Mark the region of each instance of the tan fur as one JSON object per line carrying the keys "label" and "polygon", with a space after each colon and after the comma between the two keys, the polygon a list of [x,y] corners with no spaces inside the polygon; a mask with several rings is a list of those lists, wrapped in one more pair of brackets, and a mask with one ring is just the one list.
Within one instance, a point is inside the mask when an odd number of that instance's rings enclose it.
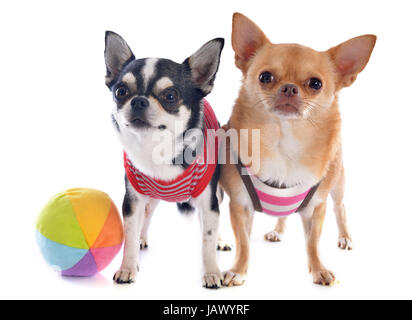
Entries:
{"label": "tan fur", "polygon": [[[265,176],[272,161],[274,166],[282,159],[287,159],[285,167],[287,178],[285,184],[294,184],[288,178],[293,176],[294,170],[298,168],[307,174],[306,180],[321,181],[319,188],[307,208],[301,214],[306,236],[309,267],[315,283],[326,285],[332,284],[335,278],[333,274],[323,266],[319,258],[318,245],[326,210],[326,199],[331,192],[335,205],[335,209],[339,232],[339,247],[351,249],[351,241],[346,222],[346,215],[343,203],[344,179],[340,136],[341,124],[337,95],[340,89],[351,84],[366,65],[375,43],[376,37],[371,35],[356,38],[322,53],[297,44],[271,44],[263,32],[250,20],[241,14],[235,13],[233,20],[232,44],[235,51],[236,64],[243,72],[243,83],[227,127],[236,130],[249,129],[248,149],[250,155],[252,148],[251,129],[260,129],[260,157],[248,161],[240,156],[245,165],[252,166],[254,161],[259,161],[260,170],[254,173],[260,178],[276,181],[277,177],[269,177]],[[222,170],[220,183],[230,198],[230,210],[232,226],[236,239],[236,257],[234,267],[225,274],[225,285],[239,285],[243,283],[249,265],[249,241],[253,209],[242,203],[239,196],[244,190],[243,182],[233,164],[222,165]],[[276,112],[276,101],[280,88],[287,84],[295,84],[299,89],[297,113],[293,116],[284,118]],[[317,91],[308,86],[308,81],[313,77],[321,79],[324,87]],[[273,73],[274,81],[268,84],[262,84],[258,79],[262,72]],[[279,236],[284,231],[286,218],[282,218],[275,230]],[[228,160],[232,148],[228,144],[226,150]],[[279,241],[275,234],[269,241]],[[296,142],[295,150],[287,145]]]}

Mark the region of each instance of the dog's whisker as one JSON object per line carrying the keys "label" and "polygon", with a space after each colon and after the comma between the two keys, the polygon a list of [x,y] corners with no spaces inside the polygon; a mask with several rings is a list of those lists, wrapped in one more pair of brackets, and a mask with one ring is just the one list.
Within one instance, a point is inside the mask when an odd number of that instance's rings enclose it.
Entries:
{"label": "dog's whisker", "polygon": [[307,98],[303,98],[302,100],[307,103],[310,103],[320,108],[324,108],[324,106],[312,100]]}

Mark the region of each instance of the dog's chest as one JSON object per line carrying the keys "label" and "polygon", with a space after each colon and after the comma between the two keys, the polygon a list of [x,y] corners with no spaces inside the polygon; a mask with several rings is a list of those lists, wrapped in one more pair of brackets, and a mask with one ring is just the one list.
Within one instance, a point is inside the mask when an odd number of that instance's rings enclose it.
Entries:
{"label": "dog's chest", "polygon": [[264,157],[261,161],[261,167],[258,176],[261,180],[271,184],[282,185],[286,187],[291,187],[297,185],[311,186],[316,184],[318,179],[315,174],[311,172],[310,168],[306,167],[301,161],[303,152],[308,152],[305,148],[303,142],[298,139],[293,133],[291,126],[288,122],[281,122],[280,127],[280,134],[276,137],[264,142],[265,148]]}
{"label": "dog's chest", "polygon": [[170,150],[159,148],[159,142],[155,141],[150,133],[135,135],[130,135],[124,134],[119,137],[125,150],[133,164],[133,165],[146,174],[152,177],[164,180],[173,180],[185,170],[183,168],[172,164],[172,160],[174,157],[174,153]]}

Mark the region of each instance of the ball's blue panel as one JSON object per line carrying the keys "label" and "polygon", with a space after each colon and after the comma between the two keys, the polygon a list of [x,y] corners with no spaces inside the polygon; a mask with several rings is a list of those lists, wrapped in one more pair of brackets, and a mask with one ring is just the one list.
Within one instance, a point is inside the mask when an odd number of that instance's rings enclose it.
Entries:
{"label": "ball's blue panel", "polygon": [[87,254],[89,250],[85,249],[81,249],[69,247],[55,242],[44,237],[40,232],[36,230],[36,239],[39,246],[42,254],[48,264],[50,265],[55,269],[59,271],[65,270],[71,268],[75,265]]}

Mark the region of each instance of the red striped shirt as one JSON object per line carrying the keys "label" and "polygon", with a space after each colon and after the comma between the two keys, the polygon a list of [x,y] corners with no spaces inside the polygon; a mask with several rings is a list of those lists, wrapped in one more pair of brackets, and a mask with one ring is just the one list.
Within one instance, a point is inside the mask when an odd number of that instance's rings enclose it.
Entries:
{"label": "red striped shirt", "polygon": [[209,183],[212,177],[216,167],[218,158],[218,138],[216,132],[219,126],[215,113],[208,102],[204,99],[203,101],[204,113],[203,151],[187,169],[183,173],[173,180],[167,181],[156,179],[148,176],[133,166],[125,151],[124,154],[124,163],[127,177],[129,181],[138,193],[148,196],[152,198],[172,202],[183,202],[187,201],[191,198],[196,198],[202,193]]}

